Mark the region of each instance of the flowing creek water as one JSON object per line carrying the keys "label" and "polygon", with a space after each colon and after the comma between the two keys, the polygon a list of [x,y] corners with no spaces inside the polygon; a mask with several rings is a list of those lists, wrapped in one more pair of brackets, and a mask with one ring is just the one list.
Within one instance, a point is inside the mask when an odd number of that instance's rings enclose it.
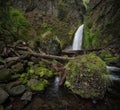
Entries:
{"label": "flowing creek water", "polygon": [[[113,83],[111,87],[110,87],[106,93],[104,98],[100,100],[84,99],[77,95],[72,93],[70,90],[64,87],[59,87],[59,77],[57,76],[51,80],[51,86],[50,86],[42,93],[40,93],[34,94],[32,101],[27,105],[26,106],[24,101],[23,103],[19,98],[16,98],[14,101],[13,109],[16,110],[120,110],[120,87],[120,80],[116,80],[116,78],[111,78]],[[115,76],[120,77],[120,71],[113,71],[112,70],[111,75]]]}
{"label": "flowing creek water", "polygon": [[[72,93],[70,90],[64,87],[59,87],[59,78],[58,76],[54,77],[51,81],[51,85],[48,87],[47,87],[45,91],[41,93],[37,93],[33,95],[32,101],[30,103],[26,104],[20,100],[21,99],[16,97],[16,98],[13,102],[13,109],[16,110],[120,110],[120,68],[109,66],[107,66],[107,69],[111,70],[111,74],[109,76],[112,81],[112,83],[111,87],[109,87],[107,92],[106,93],[104,98],[100,100],[92,99],[84,99],[77,95]],[[76,33],[75,36],[73,44],[73,49],[76,50],[80,50],[82,45],[83,30],[83,26],[85,25],[81,25],[78,29],[77,31],[77,35]],[[80,44],[78,45],[76,44],[80,42]]]}

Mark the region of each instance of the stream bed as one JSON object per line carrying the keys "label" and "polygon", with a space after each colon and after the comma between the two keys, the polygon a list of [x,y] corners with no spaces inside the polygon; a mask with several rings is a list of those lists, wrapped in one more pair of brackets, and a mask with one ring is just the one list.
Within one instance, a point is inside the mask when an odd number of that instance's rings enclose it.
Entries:
{"label": "stream bed", "polygon": [[[120,71],[112,71],[110,75],[110,77],[112,81],[112,85],[108,90],[105,95],[105,96],[102,100],[88,99],[84,99],[77,95],[72,93],[71,91],[64,87],[59,87],[59,78],[58,76],[54,78],[51,82],[52,82],[52,85],[47,88],[43,93],[38,93],[33,94],[33,98],[32,98],[31,102],[28,103],[28,102],[21,101],[20,97],[16,97],[12,102],[13,102],[12,107],[13,110],[120,110]],[[10,104],[8,107],[9,108]]]}

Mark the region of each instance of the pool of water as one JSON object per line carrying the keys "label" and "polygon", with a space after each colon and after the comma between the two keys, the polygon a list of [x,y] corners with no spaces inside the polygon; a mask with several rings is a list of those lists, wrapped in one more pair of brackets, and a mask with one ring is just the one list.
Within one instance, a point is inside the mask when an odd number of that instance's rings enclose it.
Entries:
{"label": "pool of water", "polygon": [[50,86],[42,93],[37,93],[33,95],[32,101],[26,104],[25,103],[27,102],[22,102],[19,97],[16,97],[13,101],[13,110],[120,110],[120,81],[119,79],[120,75],[120,71],[117,71],[117,73],[113,71],[114,72],[111,72],[110,76],[113,81],[112,85],[108,90],[105,95],[105,97],[101,100],[84,99],[77,95],[72,93],[71,91],[64,87],[58,87],[59,77],[54,77],[56,78],[51,81],[52,82],[51,86]]}

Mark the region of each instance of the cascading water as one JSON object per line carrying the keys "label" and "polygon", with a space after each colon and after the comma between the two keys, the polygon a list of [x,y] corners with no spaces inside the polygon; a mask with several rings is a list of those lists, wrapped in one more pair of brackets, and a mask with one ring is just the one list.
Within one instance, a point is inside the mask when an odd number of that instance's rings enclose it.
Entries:
{"label": "cascading water", "polygon": [[77,30],[74,36],[74,38],[72,48],[74,50],[81,50],[82,48],[82,44],[83,32],[84,24],[82,24]]}
{"label": "cascading water", "polygon": [[59,88],[59,80],[60,80],[59,76],[56,76],[54,82],[54,92],[58,92]]}

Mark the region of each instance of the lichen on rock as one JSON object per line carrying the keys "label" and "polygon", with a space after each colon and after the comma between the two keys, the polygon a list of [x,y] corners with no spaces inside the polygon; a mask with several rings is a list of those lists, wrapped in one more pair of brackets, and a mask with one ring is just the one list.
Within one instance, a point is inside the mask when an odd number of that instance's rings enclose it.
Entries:
{"label": "lichen on rock", "polygon": [[94,54],[87,54],[89,55],[84,55],[80,57],[76,57],[76,59],[68,62],[66,66],[67,74],[66,80],[67,82],[67,86],[75,93],[79,95],[84,98],[103,98],[104,95],[110,83],[110,78],[109,80],[108,72],[106,68],[106,64],[98,57]]}

